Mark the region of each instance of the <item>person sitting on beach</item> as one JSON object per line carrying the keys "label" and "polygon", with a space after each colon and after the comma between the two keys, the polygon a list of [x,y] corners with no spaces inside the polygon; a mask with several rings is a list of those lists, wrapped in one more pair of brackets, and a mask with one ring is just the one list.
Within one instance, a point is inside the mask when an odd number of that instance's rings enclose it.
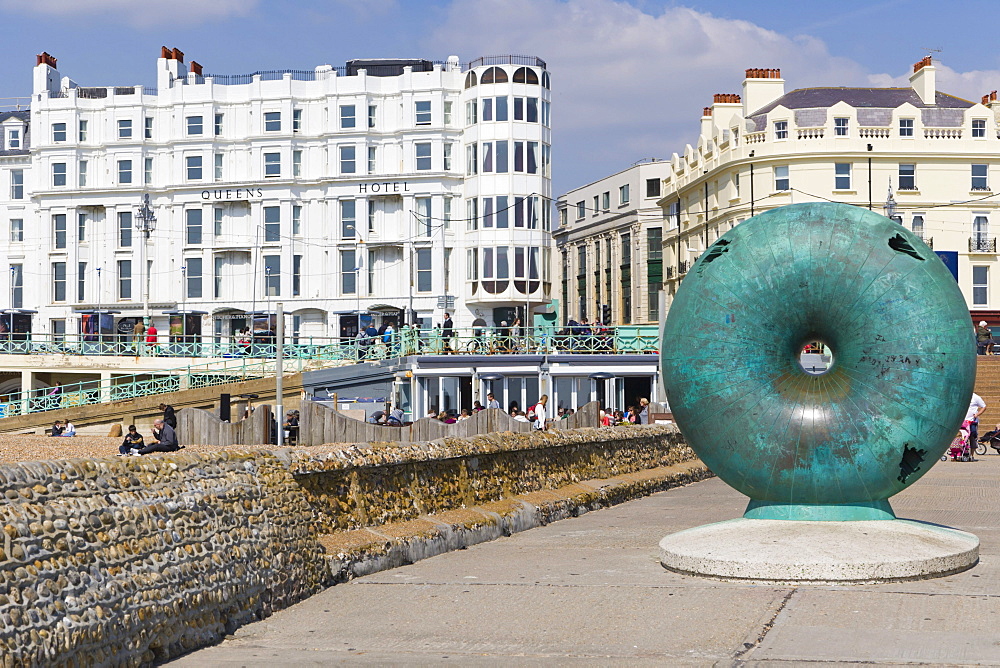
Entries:
{"label": "person sitting on beach", "polygon": [[54,437],[60,436],[64,430],[63,422],[60,420],[56,420],[53,425],[50,429],[49,435]]}
{"label": "person sitting on beach", "polygon": [[136,425],[129,425],[127,432],[119,449],[120,455],[137,454],[139,449],[144,448],[144,441],[143,437],[137,430]]}
{"label": "person sitting on beach", "polygon": [[76,432],[75,427],[72,422],[66,420],[65,426],[59,436],[64,437],[72,437],[76,436]]}
{"label": "person sitting on beach", "polygon": [[151,444],[138,450],[137,455],[144,455],[156,452],[173,452],[180,449],[175,431],[170,425],[165,423],[162,419],[155,419],[153,427],[153,440]]}
{"label": "person sitting on beach", "polygon": [[403,426],[405,415],[404,411],[398,407],[390,409],[386,423],[389,426],[396,426],[400,427]]}

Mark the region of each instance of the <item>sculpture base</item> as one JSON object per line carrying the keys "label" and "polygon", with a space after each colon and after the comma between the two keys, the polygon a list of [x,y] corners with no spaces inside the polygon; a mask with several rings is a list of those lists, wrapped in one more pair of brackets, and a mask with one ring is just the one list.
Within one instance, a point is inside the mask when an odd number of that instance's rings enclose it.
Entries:
{"label": "sculpture base", "polygon": [[979,540],[975,535],[949,528],[907,520],[838,522],[832,521],[794,521],[738,519],[697,527],[667,536],[660,543],[660,562],[666,569],[681,573],[716,579],[765,583],[812,583],[819,584],[887,582],[941,577],[968,569],[978,562]]}
{"label": "sculpture base", "polygon": [[744,515],[744,519],[777,520],[821,521],[892,520],[897,519],[887,499],[873,501],[837,504],[797,504],[750,500]]}

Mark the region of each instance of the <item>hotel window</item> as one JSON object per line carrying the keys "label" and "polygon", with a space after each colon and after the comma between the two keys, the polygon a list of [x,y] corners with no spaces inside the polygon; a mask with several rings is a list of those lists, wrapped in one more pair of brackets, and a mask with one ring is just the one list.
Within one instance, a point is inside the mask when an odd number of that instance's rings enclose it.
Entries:
{"label": "hotel window", "polygon": [[598,216],[600,213],[600,200],[599,195],[593,196],[592,216]]}
{"label": "hotel window", "polygon": [[475,125],[478,121],[478,105],[476,100],[466,102],[466,125]]}
{"label": "hotel window", "polygon": [[199,299],[203,297],[202,283],[203,262],[201,258],[188,258],[185,260],[186,272],[186,290],[187,298],[192,298]]}
{"label": "hotel window", "polygon": [[986,119],[974,119],[972,122],[972,138],[984,138],[986,135]]}
{"label": "hotel window", "polygon": [[23,308],[23,265],[19,264],[10,265],[11,281],[11,288],[12,308]]}
{"label": "hotel window", "polygon": [[292,153],[292,163],[293,177],[300,177],[302,170],[302,150],[294,150]]}
{"label": "hotel window", "polygon": [[787,121],[775,121],[774,124],[774,129],[775,139],[787,139],[788,133],[788,125]]}
{"label": "hotel window", "polygon": [[345,295],[353,294],[357,294],[357,276],[358,268],[356,263],[354,250],[341,251],[341,293]]}
{"label": "hotel window", "polygon": [[911,222],[911,229],[915,235],[924,240],[924,218],[923,214],[918,214],[914,213],[912,217]]}
{"label": "hotel window", "polygon": [[192,136],[203,135],[203,117],[199,115],[197,116],[190,116],[186,117],[187,131],[187,135]]}
{"label": "hotel window", "polygon": [[130,139],[132,136],[132,121],[129,119],[119,119],[117,122],[118,139]]}
{"label": "hotel window", "polygon": [[78,136],[80,142],[84,142],[88,140],[88,120],[80,120],[78,128]]}
{"label": "hotel window", "polygon": [[214,135],[218,136],[222,135],[223,129],[223,121],[224,115],[220,113],[214,114]]}
{"label": "hotel window", "polygon": [[786,191],[790,190],[789,166],[786,165],[782,166],[774,166],[774,175],[775,191]]}
{"label": "hotel window", "polygon": [[66,186],[66,163],[52,163],[52,183],[54,187]]}
{"label": "hotel window", "polygon": [[835,163],[835,190],[851,190],[851,163]]}
{"label": "hotel window", "polygon": [[67,298],[66,293],[66,262],[54,262],[52,265],[53,287],[53,302],[65,302]]}
{"label": "hotel window", "polygon": [[118,300],[130,300],[132,297],[132,264],[131,260],[120,260],[117,262],[118,276]]}
{"label": "hotel window", "polygon": [[214,275],[213,296],[217,299],[222,296],[223,288],[223,283],[222,279],[225,263],[225,258],[219,254],[214,257]]}
{"label": "hotel window", "polygon": [[491,197],[482,198],[483,204],[483,214],[482,219],[484,228],[489,228],[494,227],[494,199]]}
{"label": "hotel window", "polygon": [[421,248],[416,251],[416,288],[418,292],[430,292],[433,286],[432,283],[433,276],[432,271],[432,250],[428,248]]}
{"label": "hotel window", "polygon": [[132,160],[120,160],[117,162],[118,180],[118,184],[128,184],[132,183]]}
{"label": "hotel window", "polygon": [[585,201],[581,201],[576,204],[577,214],[577,220],[581,220],[581,219],[585,218],[586,212]]}
{"label": "hotel window", "polygon": [[54,249],[65,249],[67,246],[67,218],[65,214],[56,214],[52,216],[53,227]]}
{"label": "hotel window", "polygon": [[367,154],[368,158],[367,161],[368,165],[367,170],[369,174],[374,174],[376,170],[376,156],[377,154],[375,146],[368,146],[367,149]]}
{"label": "hotel window", "polygon": [[302,255],[293,255],[292,286],[292,296],[301,296],[301,275]]}
{"label": "hotel window", "polygon": [[431,170],[432,163],[431,158],[431,143],[427,142],[419,142],[415,144],[416,160],[416,169],[419,171],[426,171]]}
{"label": "hotel window", "polygon": [[430,125],[432,120],[431,115],[431,102],[428,100],[424,101],[415,101],[415,107],[416,125]]}
{"label": "hotel window", "polygon": [[270,132],[277,132],[281,130],[281,112],[264,112],[265,131]]}
{"label": "hotel window", "polygon": [[650,179],[646,179],[646,197],[648,198],[660,196],[661,188],[660,178],[652,178]]}
{"label": "hotel window", "polygon": [[86,302],[86,276],[87,262],[78,262],[77,285],[77,302]]}
{"label": "hotel window", "polygon": [[989,250],[989,220],[987,215],[981,214],[974,215],[973,226],[973,233],[974,243],[976,250],[983,251]]}
{"label": "hotel window", "polygon": [[478,207],[476,198],[470,198],[466,200],[466,209],[467,207],[466,216],[467,230],[474,230],[478,229]]}
{"label": "hotel window", "polygon": [[132,213],[129,211],[118,212],[118,246],[121,248],[127,248],[132,246]]}
{"label": "hotel window", "polygon": [[508,173],[508,140],[495,141],[496,149],[496,173]]}
{"label": "hotel window", "polygon": [[88,165],[88,160],[81,160],[78,164],[78,179],[79,187],[87,187]]}
{"label": "hotel window", "polygon": [[186,156],[186,175],[188,181],[197,181],[202,179],[202,156]]}
{"label": "hotel window", "polygon": [[214,156],[214,181],[223,181],[223,161],[224,159],[223,154],[217,152]]}
{"label": "hotel window", "polygon": [[375,294],[376,279],[375,272],[377,260],[377,251],[369,249],[367,259],[367,288],[369,294]]}
{"label": "hotel window", "polygon": [[419,197],[415,199],[415,207],[416,219],[418,226],[418,233],[429,238],[432,234],[431,205],[431,197]]}
{"label": "hotel window", "polygon": [[628,204],[630,195],[629,190],[629,184],[625,184],[619,187],[619,204],[624,205]]}
{"label": "hotel window", "polygon": [[87,238],[86,231],[87,233],[87,214],[81,212],[77,214],[78,225],[77,226],[77,238],[78,242],[86,242]]}
{"label": "hotel window", "polygon": [[280,153],[264,153],[264,174],[265,178],[276,178],[281,176]]}
{"label": "hotel window", "polygon": [[199,207],[195,209],[187,209],[185,212],[185,232],[186,230],[185,240],[187,245],[198,245],[202,244],[203,234],[203,226],[202,211]]}
{"label": "hotel window", "polygon": [[466,176],[478,174],[477,144],[471,144],[466,146]]}
{"label": "hotel window", "polygon": [[293,132],[300,132],[302,125],[302,109],[292,109],[292,128]]}
{"label": "hotel window", "polygon": [[341,237],[347,239],[356,237],[356,204],[355,200],[342,200],[340,203],[341,225]]}
{"label": "hotel window", "polygon": [[971,189],[974,191],[989,191],[990,189],[988,182],[988,166],[985,164],[973,164],[971,167]]}
{"label": "hotel window", "polygon": [[899,120],[899,133],[900,137],[910,137],[914,136],[914,119],[908,118],[903,118]]}
{"label": "hotel window", "polygon": [[148,184],[152,183],[153,177],[153,158],[144,158],[144,184]]}
{"label": "hotel window", "polygon": [[453,108],[453,102],[449,101],[445,101],[443,104],[443,108],[444,126],[452,126],[453,116],[452,112]]}
{"label": "hotel window", "polygon": [[444,226],[445,230],[451,230],[452,226],[451,224],[452,220],[452,207],[453,197],[446,196],[443,201],[444,209],[443,208]]}
{"label": "hotel window", "polygon": [[213,228],[214,236],[219,237],[223,235],[223,209],[219,207],[213,208]]}
{"label": "hotel window", "polygon": [[24,241],[24,230],[23,219],[19,218],[15,218],[9,220],[10,226],[10,241],[16,243]]}
{"label": "hotel window", "polygon": [[496,196],[496,227],[499,229],[505,229],[509,227],[510,214],[509,197],[507,196]]}
{"label": "hotel window", "polygon": [[340,129],[350,129],[356,127],[356,109],[355,105],[342,105],[339,107],[340,121]]}
{"label": "hotel window", "polygon": [[11,176],[10,199],[23,199],[24,194],[23,191],[23,170],[19,169],[15,169],[10,172]]}
{"label": "hotel window", "polygon": [[450,171],[452,168],[452,163],[453,143],[449,142],[445,142],[443,145],[443,167],[444,171]]}
{"label": "hotel window", "polygon": [[294,236],[301,235],[301,231],[302,205],[292,205],[292,235]]}
{"label": "hotel window", "polygon": [[973,306],[988,306],[988,290],[989,266],[972,266],[973,280]]}
{"label": "hotel window", "polygon": [[602,208],[605,212],[609,211],[610,207],[610,192],[604,192],[602,195]]}
{"label": "hotel window", "polygon": [[898,173],[899,190],[916,190],[915,175],[915,164],[899,164]]}
{"label": "hotel window", "polygon": [[367,202],[367,215],[368,233],[375,233],[376,221],[376,203],[374,199],[369,199]]}
{"label": "hotel window", "polygon": [[845,117],[834,117],[835,127],[835,136],[848,136],[849,118]]}
{"label": "hotel window", "polygon": [[543,100],[542,103],[542,124],[546,127],[550,127],[551,115],[551,103],[547,101]]}
{"label": "hotel window", "polygon": [[339,146],[339,154],[340,174],[352,174],[356,172],[356,160],[355,156],[356,152],[355,146],[351,145]]}
{"label": "hotel window", "polygon": [[280,296],[281,270],[281,259],[280,255],[263,255],[265,275],[265,296]]}
{"label": "hotel window", "polygon": [[153,129],[153,122],[154,122],[152,117],[145,117],[144,122],[144,137],[147,139],[152,139]]}
{"label": "hotel window", "polygon": [[264,207],[264,243],[275,243],[280,241],[280,207],[274,206],[269,207]]}
{"label": "hotel window", "polygon": [[373,130],[376,126],[377,105],[368,105],[368,127]]}
{"label": "hotel window", "polygon": [[67,139],[67,134],[66,123],[54,123],[52,126],[52,138],[53,142],[65,142]]}

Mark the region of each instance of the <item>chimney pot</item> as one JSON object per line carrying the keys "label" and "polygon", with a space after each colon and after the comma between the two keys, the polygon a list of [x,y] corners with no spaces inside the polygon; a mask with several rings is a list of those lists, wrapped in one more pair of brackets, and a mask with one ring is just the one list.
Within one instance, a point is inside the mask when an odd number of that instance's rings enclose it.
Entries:
{"label": "chimney pot", "polygon": [[165,46],[161,46],[161,58],[167,59],[171,59],[172,55],[171,51]]}
{"label": "chimney pot", "polygon": [[57,59],[52,56],[44,51],[36,56],[36,66],[43,64],[47,65],[53,68],[56,68]]}
{"label": "chimney pot", "polygon": [[191,72],[192,72],[198,76],[202,76],[202,65],[193,60],[192,60],[190,64],[190,68]]}
{"label": "chimney pot", "polygon": [[712,108],[710,107],[704,107],[703,110],[703,117],[708,117],[712,116]]}
{"label": "chimney pot", "polygon": [[184,62],[184,53],[175,47],[171,52],[174,59],[182,63]]}

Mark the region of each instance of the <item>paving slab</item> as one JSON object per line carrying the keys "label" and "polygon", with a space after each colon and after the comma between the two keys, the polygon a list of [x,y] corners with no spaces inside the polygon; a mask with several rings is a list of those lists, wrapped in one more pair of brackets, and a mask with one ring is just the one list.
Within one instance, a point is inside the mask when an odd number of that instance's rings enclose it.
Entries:
{"label": "paving slab", "polygon": [[218,646],[195,652],[172,663],[179,666],[293,666],[361,664],[657,665],[777,666],[820,664],[1000,665],[1000,487],[1000,456],[988,455],[973,463],[942,462],[891,503],[900,517],[948,525],[977,534],[981,541],[979,564],[965,572],[943,578],[891,584],[787,587],[713,581],[667,572],[658,562],[658,540],[671,532],[741,516],[746,499],[715,479],[676,489],[333,587],[264,621],[244,627]]}

